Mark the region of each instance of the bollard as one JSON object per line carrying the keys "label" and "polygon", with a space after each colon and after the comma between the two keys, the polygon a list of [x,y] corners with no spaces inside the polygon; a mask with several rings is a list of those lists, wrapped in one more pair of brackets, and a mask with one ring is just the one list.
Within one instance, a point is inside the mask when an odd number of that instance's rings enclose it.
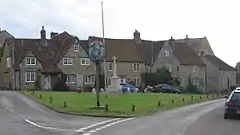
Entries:
{"label": "bollard", "polygon": [[64,108],[68,107],[67,106],[67,102],[65,100],[64,102]]}
{"label": "bollard", "polygon": [[207,98],[208,100],[208,96],[207,94]]}
{"label": "bollard", "polygon": [[50,104],[51,102],[52,104],[53,99],[51,96],[49,99]]}
{"label": "bollard", "polygon": [[212,98],[214,98],[214,95],[212,95]]}
{"label": "bollard", "polygon": [[201,95],[200,98],[201,99],[202,99]]}
{"label": "bollard", "polygon": [[172,100],[173,105],[174,104],[174,100]]}
{"label": "bollard", "polygon": [[185,102],[185,100],[186,99],[182,98],[182,101]]}
{"label": "bollard", "polygon": [[158,104],[159,108],[161,105],[161,101],[159,99]]}
{"label": "bollard", "polygon": [[134,111],[136,110],[135,105],[132,105],[132,112],[136,112]]}
{"label": "bollard", "polygon": [[32,95],[34,95],[34,90],[32,90]]}
{"label": "bollard", "polygon": [[108,109],[108,104],[106,104],[105,107],[105,112],[108,112],[109,108]]}
{"label": "bollard", "polygon": [[193,96],[191,96],[191,100],[193,100]]}
{"label": "bollard", "polygon": [[42,95],[40,93],[39,98],[42,99]]}

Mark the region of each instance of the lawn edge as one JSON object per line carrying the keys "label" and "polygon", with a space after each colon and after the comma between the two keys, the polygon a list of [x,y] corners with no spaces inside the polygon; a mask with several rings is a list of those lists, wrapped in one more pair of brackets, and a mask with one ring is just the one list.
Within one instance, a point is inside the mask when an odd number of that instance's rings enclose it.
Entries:
{"label": "lawn edge", "polygon": [[155,109],[156,110],[152,110],[141,114],[135,115],[123,115],[107,114],[109,113],[103,114],[99,114],[83,113],[78,113],[62,111],[55,109],[52,107],[42,102],[36,98],[28,94],[25,94],[24,91],[20,91],[20,93],[35,101],[49,109],[55,112],[62,114],[72,115],[79,116],[96,117],[113,118],[128,118],[144,116],[149,116],[153,115],[158,112],[166,111],[175,109],[190,105],[192,105],[196,104],[210,101],[217,100],[223,97],[221,96],[206,100],[202,100],[194,102],[187,103],[182,105],[167,109],[164,109],[160,107]]}

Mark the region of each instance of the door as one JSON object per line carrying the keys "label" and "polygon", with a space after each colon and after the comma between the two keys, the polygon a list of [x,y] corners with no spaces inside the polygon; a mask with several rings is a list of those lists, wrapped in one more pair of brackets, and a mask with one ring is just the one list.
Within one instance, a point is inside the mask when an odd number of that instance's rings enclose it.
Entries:
{"label": "door", "polygon": [[51,89],[51,80],[50,75],[45,75],[44,78],[44,89]]}

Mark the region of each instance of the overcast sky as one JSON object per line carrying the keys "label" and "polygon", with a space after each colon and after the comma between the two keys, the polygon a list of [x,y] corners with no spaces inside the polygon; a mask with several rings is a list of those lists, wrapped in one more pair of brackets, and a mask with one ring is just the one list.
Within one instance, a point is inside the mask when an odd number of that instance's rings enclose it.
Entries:
{"label": "overcast sky", "polygon": [[[235,66],[238,61],[240,61],[239,53],[240,45],[238,41],[240,33],[240,1],[236,0],[153,0],[103,0],[104,4],[105,32],[105,36],[109,38],[133,38],[134,29],[141,31],[141,38],[151,40],[165,40],[173,36],[173,38],[184,38],[187,33],[190,38],[194,38],[207,36],[208,39],[216,55],[223,60],[232,66]],[[1,19],[0,24],[0,28],[8,31],[16,37],[40,37],[39,32],[43,24],[48,34],[53,31],[61,32],[66,31],[77,36],[81,39],[87,39],[88,36],[102,36],[101,25],[101,0],[0,0],[1,6],[0,13]]]}

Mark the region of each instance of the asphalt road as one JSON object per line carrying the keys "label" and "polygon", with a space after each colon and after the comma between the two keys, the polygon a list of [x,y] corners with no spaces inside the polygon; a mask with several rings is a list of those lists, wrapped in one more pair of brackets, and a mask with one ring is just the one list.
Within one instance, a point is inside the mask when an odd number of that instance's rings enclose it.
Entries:
{"label": "asphalt road", "polygon": [[7,135],[79,135],[224,135],[228,134],[235,135],[240,135],[240,127],[239,129],[240,120],[223,120],[223,111],[224,99],[191,105],[176,109],[157,113],[153,115],[135,118],[123,119],[94,118],[88,117],[59,114],[52,111],[23,95],[19,93],[15,92],[0,91],[0,134]]}
{"label": "asphalt road", "polygon": [[240,135],[240,130],[239,126],[240,124],[240,120],[224,120],[223,117],[224,103],[224,99],[219,100],[207,102],[194,105],[187,106],[173,110],[165,112],[160,112],[152,116],[143,117],[117,124],[107,128],[92,134],[97,135],[229,135]]}
{"label": "asphalt road", "polygon": [[0,91],[0,134],[3,135],[73,135],[77,135],[82,134],[83,131],[91,128],[95,124],[103,121],[104,122],[112,121],[112,119],[104,118],[100,118],[77,116],[73,116],[61,114],[56,113],[39,104],[31,99],[17,92],[7,91]]}

